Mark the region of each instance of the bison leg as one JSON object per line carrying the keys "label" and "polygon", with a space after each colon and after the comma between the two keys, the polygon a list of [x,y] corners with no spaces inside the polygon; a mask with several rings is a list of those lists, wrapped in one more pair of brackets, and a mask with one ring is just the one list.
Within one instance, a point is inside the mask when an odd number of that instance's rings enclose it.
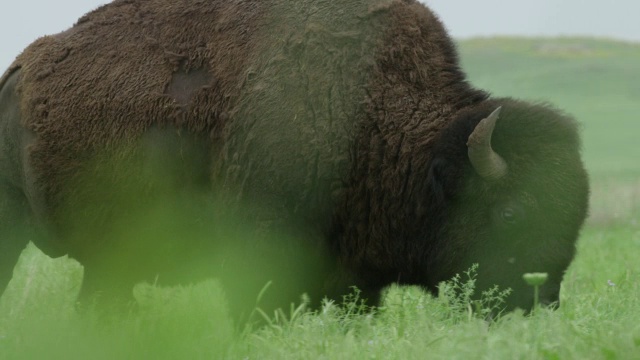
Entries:
{"label": "bison leg", "polygon": [[74,229],[66,241],[72,244],[72,255],[83,264],[85,271],[80,297],[80,304],[111,305],[119,306],[132,300],[132,288],[136,283],[143,282],[166,284],[184,283],[197,277],[199,268],[198,260],[206,253],[205,219],[207,215],[203,205],[206,201],[205,192],[208,188],[208,147],[206,137],[169,126],[152,126],[133,144],[127,144],[110,152],[98,153],[95,158],[77,177],[78,181],[69,192],[65,225]]}
{"label": "bison leg", "polygon": [[8,283],[11,279],[13,273],[13,269],[22,251],[26,246],[29,240],[28,232],[29,228],[29,205],[22,192],[8,184],[4,182],[0,184],[0,295],[4,292]]}
{"label": "bison leg", "polygon": [[21,182],[21,139],[22,129],[20,125],[19,99],[14,89],[20,71],[15,71],[0,84],[0,295],[3,293],[12,276],[12,272],[21,252],[25,248],[29,238],[26,233],[29,227],[30,213],[29,204],[20,186]]}
{"label": "bison leg", "polygon": [[93,264],[85,264],[82,284],[78,299],[78,303],[82,308],[94,306],[98,306],[102,310],[121,310],[133,300],[132,294],[133,286],[141,279],[128,276],[111,264],[104,266]]}

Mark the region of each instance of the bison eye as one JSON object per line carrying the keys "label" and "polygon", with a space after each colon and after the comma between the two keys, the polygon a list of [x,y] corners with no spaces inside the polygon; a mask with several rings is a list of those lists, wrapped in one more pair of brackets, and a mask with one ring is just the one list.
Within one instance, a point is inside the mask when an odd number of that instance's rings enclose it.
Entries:
{"label": "bison eye", "polygon": [[516,222],[518,219],[515,209],[514,209],[510,207],[507,207],[501,210],[501,219],[506,223],[512,224]]}

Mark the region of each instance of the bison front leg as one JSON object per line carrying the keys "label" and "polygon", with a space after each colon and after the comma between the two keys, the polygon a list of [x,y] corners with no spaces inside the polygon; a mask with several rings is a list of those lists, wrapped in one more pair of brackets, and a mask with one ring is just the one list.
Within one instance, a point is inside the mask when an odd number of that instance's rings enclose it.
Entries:
{"label": "bison front leg", "polygon": [[22,134],[19,101],[15,88],[20,72],[16,70],[5,78],[0,80],[0,295],[3,293],[12,276],[13,269],[22,251],[30,239],[26,233],[29,228],[29,220],[31,216],[30,206],[21,188],[17,185],[22,183],[21,173]]}
{"label": "bison front leg", "polygon": [[14,267],[21,253],[26,246],[29,240],[29,219],[30,215],[28,202],[20,190],[4,182],[0,183],[0,294],[3,293],[12,277]]}
{"label": "bison front leg", "polygon": [[127,274],[119,270],[112,264],[105,265],[92,263],[94,264],[85,264],[82,284],[78,299],[78,303],[81,309],[95,307],[101,310],[122,310],[132,303],[133,299],[132,294],[132,290],[134,286],[141,279],[131,276],[136,274]]}

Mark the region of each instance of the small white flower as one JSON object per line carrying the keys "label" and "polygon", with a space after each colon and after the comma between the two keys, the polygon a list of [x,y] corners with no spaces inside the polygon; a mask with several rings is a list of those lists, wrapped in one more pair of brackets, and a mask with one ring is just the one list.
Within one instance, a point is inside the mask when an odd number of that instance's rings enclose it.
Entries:
{"label": "small white flower", "polygon": [[615,286],[616,286],[616,284],[610,280],[607,280],[607,284],[612,287]]}

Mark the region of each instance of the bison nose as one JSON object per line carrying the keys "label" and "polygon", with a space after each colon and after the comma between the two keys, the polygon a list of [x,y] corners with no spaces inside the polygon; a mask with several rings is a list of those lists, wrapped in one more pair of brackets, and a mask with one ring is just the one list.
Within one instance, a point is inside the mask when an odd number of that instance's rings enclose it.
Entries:
{"label": "bison nose", "polygon": [[557,309],[559,306],[559,288],[546,289],[543,287],[540,298],[540,304],[545,307],[552,309]]}
{"label": "bison nose", "polygon": [[540,299],[540,306],[554,310],[556,310],[559,306],[559,299],[543,298],[544,299]]}

